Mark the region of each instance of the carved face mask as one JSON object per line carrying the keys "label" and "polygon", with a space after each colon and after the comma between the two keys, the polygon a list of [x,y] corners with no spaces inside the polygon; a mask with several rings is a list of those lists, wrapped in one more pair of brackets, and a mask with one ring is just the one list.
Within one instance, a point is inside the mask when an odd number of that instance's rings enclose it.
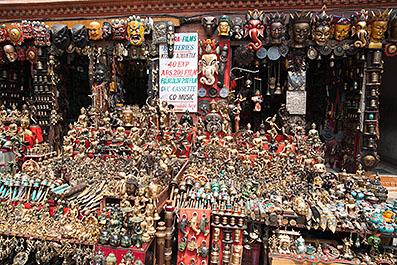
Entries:
{"label": "carved face mask", "polygon": [[337,20],[334,25],[334,34],[335,40],[340,41],[344,40],[349,37],[349,33],[351,28],[351,20],[343,17],[338,17]]}
{"label": "carved face mask", "polygon": [[108,22],[104,22],[103,24],[102,31],[102,35],[103,39],[108,40],[112,37],[112,27],[110,23]]}
{"label": "carved face mask", "polygon": [[294,29],[294,39],[296,43],[302,44],[307,40],[310,33],[310,28],[309,23],[297,23],[293,25]]}
{"label": "carved face mask", "polygon": [[70,45],[71,41],[69,31],[66,25],[58,24],[54,24],[51,29],[52,35],[53,45],[54,43],[55,47],[61,50],[66,50],[69,45]]}
{"label": "carved face mask", "polygon": [[35,21],[34,23],[33,21],[33,28],[35,37],[34,44],[37,46],[50,46],[51,44],[50,38],[51,39],[50,35],[50,31],[47,25],[46,25],[42,22]]}
{"label": "carved face mask", "polygon": [[320,46],[324,46],[328,40],[330,36],[330,27],[328,26],[319,26],[315,28],[315,30],[313,36],[314,41]]}
{"label": "carved face mask", "polygon": [[210,16],[206,16],[208,17],[203,17],[201,22],[207,36],[211,36],[213,33],[216,27],[217,23],[217,18]]}
{"label": "carved face mask", "polygon": [[327,15],[325,11],[325,6],[324,6],[321,13],[314,18],[314,28],[312,33],[313,35],[313,39],[316,43],[316,44],[320,46],[324,46],[327,42],[331,35],[331,24],[332,16]]}
{"label": "carved face mask", "polygon": [[5,45],[3,48],[3,49],[6,54],[7,59],[11,62],[12,62],[16,61],[17,57],[17,54],[14,47],[11,45]]}
{"label": "carved face mask", "polygon": [[96,21],[91,21],[88,28],[89,38],[91,40],[98,40],[102,38],[102,28],[100,23]]}
{"label": "carved face mask", "polygon": [[120,19],[121,20],[117,19],[116,20],[112,20],[113,38],[115,40],[124,40],[125,38],[126,27],[126,23],[124,20]]}
{"label": "carved face mask", "polygon": [[72,31],[72,40],[76,47],[81,48],[85,47],[87,45],[88,39],[88,34],[87,30],[85,26],[80,24],[76,24],[78,25],[74,25],[71,31]]}
{"label": "carved face mask", "polygon": [[97,85],[98,85],[102,84],[105,80],[106,78],[106,74],[107,70],[105,65],[101,64],[97,64],[95,65],[94,80]]}
{"label": "carved face mask", "polygon": [[275,22],[271,24],[270,29],[270,36],[271,36],[273,40],[277,40],[281,38],[283,30],[283,25],[279,22]]}
{"label": "carved face mask", "polygon": [[380,21],[375,21],[371,23],[371,36],[370,34],[371,40],[372,40],[380,42],[383,40],[385,32],[386,32],[388,23],[387,21],[379,20]]}
{"label": "carved face mask", "polygon": [[144,24],[142,20],[138,17],[132,17],[127,26],[127,38],[130,42],[131,44],[135,46],[139,46],[143,44],[144,40],[145,25]]}
{"label": "carved face mask", "polygon": [[350,29],[350,25],[348,23],[347,25],[341,24],[336,24],[335,27],[335,38],[337,41],[341,41],[347,38],[348,38],[349,33]]}
{"label": "carved face mask", "polygon": [[227,37],[230,35],[230,28],[231,28],[230,24],[230,20],[228,16],[224,15],[225,16],[221,16],[219,20],[218,29],[217,27],[218,36],[222,36]]}
{"label": "carved face mask", "polygon": [[290,34],[292,41],[292,46],[295,48],[302,48],[306,46],[309,35],[310,37],[311,30],[310,25],[310,21],[312,17],[312,13],[308,12],[299,12],[301,13],[295,12],[297,13],[290,14],[291,25],[290,30]]}
{"label": "carved face mask", "polygon": [[268,14],[265,18],[265,24],[267,25],[266,29],[268,38],[267,42],[271,44],[279,44],[285,39],[286,27],[287,22],[288,24],[289,16],[286,16],[288,15],[278,13],[274,13],[272,14]]}
{"label": "carved face mask", "polygon": [[237,17],[233,20],[232,25],[232,34],[234,38],[238,40],[242,39],[244,35],[244,31],[243,24],[241,17]]}
{"label": "carved face mask", "polygon": [[262,42],[259,38],[264,36],[264,26],[262,22],[263,20],[264,15],[263,11],[253,10],[255,11],[248,11],[247,16],[247,21],[248,21],[244,27],[244,35],[245,37],[249,36],[251,38],[252,42],[249,43],[248,46],[249,49],[255,51],[259,50],[262,46]]}
{"label": "carved face mask", "polygon": [[26,52],[26,57],[30,62],[34,63],[36,61],[37,57],[37,49],[34,47],[29,47]]}

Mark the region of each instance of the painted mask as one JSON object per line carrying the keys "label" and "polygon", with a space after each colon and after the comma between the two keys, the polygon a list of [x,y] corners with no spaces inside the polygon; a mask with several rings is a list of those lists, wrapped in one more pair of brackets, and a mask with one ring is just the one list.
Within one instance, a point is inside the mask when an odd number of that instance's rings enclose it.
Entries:
{"label": "painted mask", "polygon": [[290,14],[291,22],[290,34],[292,37],[292,47],[297,48],[302,48],[306,46],[311,31],[310,28],[310,22],[312,15],[310,12],[299,12],[301,13]]}
{"label": "painted mask", "polygon": [[11,62],[15,62],[17,58],[17,54],[15,50],[14,46],[10,45],[5,45],[3,48],[4,51],[8,60]]}
{"label": "painted mask", "polygon": [[284,14],[277,13],[273,13],[275,14],[270,14],[265,17],[266,30],[268,38],[267,42],[271,44],[281,44],[284,39],[285,41],[286,25],[288,24],[289,16],[288,16]]}
{"label": "painted mask", "polygon": [[232,36],[237,40],[241,40],[243,38],[244,34],[243,22],[241,17],[235,17],[232,22],[232,27],[231,32],[232,30]]}
{"label": "painted mask", "polygon": [[171,58],[173,57],[174,53],[174,44],[175,32],[175,28],[173,24],[173,23],[170,22],[167,27],[167,41],[168,57]]}
{"label": "painted mask", "polygon": [[144,40],[145,28],[144,20],[139,17],[140,16],[133,16],[128,19],[127,30],[127,39],[131,44],[135,46],[139,46],[143,44]]}
{"label": "painted mask", "polygon": [[111,21],[112,31],[113,29],[113,34],[112,36],[113,40],[124,40],[126,36],[125,37],[126,27],[127,26],[125,20],[121,19],[116,19]]}
{"label": "painted mask", "polygon": [[350,19],[341,17],[342,18],[338,18],[334,26],[334,34],[335,40],[340,41],[347,39],[349,37],[349,33],[351,28],[351,23]]}
{"label": "painted mask", "polygon": [[73,26],[71,31],[72,33],[72,40],[76,47],[81,48],[85,47],[87,45],[88,39],[88,32],[85,26],[81,24],[77,24]]}
{"label": "painted mask", "polygon": [[89,39],[92,40],[98,40],[102,39],[102,28],[101,24],[97,21],[91,21],[88,27]]}
{"label": "painted mask", "polygon": [[327,15],[325,9],[326,11],[326,6],[323,6],[322,11],[319,15],[315,16],[313,23],[312,37],[316,44],[320,46],[324,46],[327,42],[331,36],[331,26],[332,16]]}
{"label": "painted mask", "polygon": [[24,39],[22,29],[19,23],[11,23],[13,24],[9,25],[7,29],[8,33],[8,41],[9,39],[11,43],[15,45],[20,45],[23,43]]}
{"label": "painted mask", "polygon": [[51,39],[49,27],[42,22],[37,21],[33,21],[32,24],[35,38],[34,40],[34,44],[37,46],[50,46],[51,44]]}
{"label": "painted mask", "polygon": [[218,44],[215,40],[207,39],[200,42],[200,52],[202,55],[199,61],[199,73],[203,75],[200,78],[200,83],[209,86],[215,85],[216,77],[219,71],[219,63],[217,54],[219,54],[219,48]]}
{"label": "painted mask", "polygon": [[71,42],[70,34],[67,26],[62,24],[56,24],[52,26],[51,30],[53,43],[55,47],[61,50],[66,50],[70,44]]}
{"label": "painted mask", "polygon": [[259,38],[264,36],[264,26],[262,22],[264,18],[264,14],[263,11],[259,11],[256,9],[253,11],[248,11],[247,16],[246,14],[247,22],[244,27],[244,37],[250,36],[249,37],[251,38],[252,42],[249,43],[248,46],[249,49],[255,51],[259,50],[262,46],[262,42]]}
{"label": "painted mask", "polygon": [[1,25],[0,26],[0,42],[5,42],[7,40],[8,36],[8,34],[5,24]]}
{"label": "painted mask", "polygon": [[102,28],[102,38],[106,40],[107,40],[111,39],[112,35],[112,25],[108,22],[104,22]]}
{"label": "painted mask", "polygon": [[369,23],[369,33],[370,41],[368,47],[368,48],[381,49],[382,47],[382,43],[384,39],[388,26],[388,19],[392,11],[387,9],[382,12],[380,11],[376,12],[378,13],[373,12],[371,13],[371,17]]}
{"label": "painted mask", "polygon": [[219,23],[217,28],[218,36],[230,37],[230,29],[231,28],[230,24],[230,20],[228,16],[224,15],[219,18]]}
{"label": "painted mask", "polygon": [[37,58],[37,48],[35,47],[29,47],[26,51],[26,57],[29,61],[33,63],[36,62]]}
{"label": "painted mask", "polygon": [[207,36],[211,37],[217,25],[217,18],[212,16],[202,17],[201,23],[204,28],[204,30]]}
{"label": "painted mask", "polygon": [[32,39],[34,38],[34,34],[32,24],[30,21],[23,20],[21,24],[22,32],[24,36],[25,39]]}

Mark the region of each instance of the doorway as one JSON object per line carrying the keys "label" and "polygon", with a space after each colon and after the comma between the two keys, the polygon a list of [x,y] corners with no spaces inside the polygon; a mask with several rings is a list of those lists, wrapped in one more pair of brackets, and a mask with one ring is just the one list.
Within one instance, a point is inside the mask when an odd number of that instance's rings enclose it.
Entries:
{"label": "doorway", "polygon": [[58,58],[59,64],[57,71],[60,79],[59,84],[59,97],[58,102],[60,111],[64,120],[64,126],[65,126],[76,121],[82,107],[87,108],[91,105],[91,99],[90,97],[91,91],[89,79],[89,57],[76,54],[64,54]]}
{"label": "doorway", "polygon": [[147,90],[149,89],[149,63],[145,60],[141,60],[135,59],[133,60],[126,60],[118,65],[118,74],[121,78],[120,79],[120,85],[124,88],[122,89],[124,96],[124,105],[137,105],[141,107],[145,105],[147,100],[148,96]]}

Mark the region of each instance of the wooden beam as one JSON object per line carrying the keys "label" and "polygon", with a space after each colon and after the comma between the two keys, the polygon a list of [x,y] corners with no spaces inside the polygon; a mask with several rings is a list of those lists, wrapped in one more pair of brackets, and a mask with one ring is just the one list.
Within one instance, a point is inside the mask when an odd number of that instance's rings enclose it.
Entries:
{"label": "wooden beam", "polygon": [[[151,16],[165,14],[182,16],[190,14],[216,13],[220,14],[230,12],[246,12],[246,10],[256,8],[267,11],[296,10],[304,9],[307,10],[320,10],[324,1],[318,0],[268,0],[264,1],[258,0],[217,0],[213,1],[195,0],[111,0],[35,0],[31,1],[23,0],[10,0],[6,1],[0,1],[0,21],[28,19],[44,20],[55,20],[115,17],[119,16],[123,17],[135,14]],[[363,8],[370,8],[374,9],[390,7],[389,8],[397,7],[397,0],[327,0],[327,6],[329,10],[336,9],[342,10],[353,9],[358,11]]]}

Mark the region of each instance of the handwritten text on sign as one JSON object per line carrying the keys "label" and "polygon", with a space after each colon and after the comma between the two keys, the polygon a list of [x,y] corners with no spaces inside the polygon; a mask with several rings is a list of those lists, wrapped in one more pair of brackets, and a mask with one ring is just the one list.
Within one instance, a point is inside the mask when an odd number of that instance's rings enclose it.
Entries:
{"label": "handwritten text on sign", "polygon": [[197,92],[198,70],[198,33],[175,33],[174,58],[168,58],[167,47],[166,45],[160,45],[160,65],[159,63],[160,76],[159,85],[160,89],[159,94],[161,101],[165,101],[169,104],[174,105],[175,111],[180,112],[187,110],[191,112],[197,112]]}

